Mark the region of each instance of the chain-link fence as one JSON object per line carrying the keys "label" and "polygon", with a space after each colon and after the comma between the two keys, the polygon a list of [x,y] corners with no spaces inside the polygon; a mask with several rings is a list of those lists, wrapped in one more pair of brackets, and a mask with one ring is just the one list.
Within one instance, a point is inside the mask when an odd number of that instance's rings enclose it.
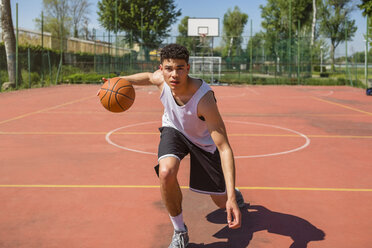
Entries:
{"label": "chain-link fence", "polygon": [[[216,83],[287,84],[339,84],[366,87],[366,76],[372,75],[369,66],[365,64],[366,54],[362,51],[353,51],[354,48],[347,48],[347,43],[340,46],[335,50],[335,60],[331,60],[331,49],[327,37],[319,37],[314,45],[311,45],[311,38],[305,34],[293,35],[292,39],[286,38],[274,37],[270,40],[261,39],[257,33],[250,36],[217,38],[209,38],[202,41],[197,37],[169,37],[160,45],[145,46],[139,43],[127,42],[122,35],[117,35],[107,32],[96,36],[96,32],[88,39],[68,38],[60,39],[48,33],[19,29],[18,40],[18,70],[22,73],[17,83],[18,88],[36,87],[60,83],[67,83],[98,82],[102,76],[109,77],[145,71],[152,71],[157,69],[159,64],[159,53],[162,47],[169,43],[181,43],[188,47],[190,54],[191,74],[204,79],[209,82]],[[3,43],[0,43],[0,84],[8,81],[7,60]],[[229,47],[228,40],[237,39],[241,40],[239,47]],[[372,62],[372,53],[368,52],[368,60]]]}

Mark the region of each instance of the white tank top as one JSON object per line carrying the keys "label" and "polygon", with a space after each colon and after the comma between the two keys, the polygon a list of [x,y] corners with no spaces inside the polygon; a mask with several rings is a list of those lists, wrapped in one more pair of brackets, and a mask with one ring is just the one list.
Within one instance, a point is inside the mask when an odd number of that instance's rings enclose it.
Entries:
{"label": "white tank top", "polygon": [[212,90],[210,86],[203,81],[200,87],[186,104],[180,107],[176,102],[172,94],[170,87],[164,81],[162,92],[160,98],[161,101],[164,106],[164,113],[162,119],[162,126],[172,127],[179,131],[194,144],[207,152],[214,153],[216,149],[216,146],[208,130],[206,123],[199,118],[197,112],[197,107],[200,100],[206,93]]}

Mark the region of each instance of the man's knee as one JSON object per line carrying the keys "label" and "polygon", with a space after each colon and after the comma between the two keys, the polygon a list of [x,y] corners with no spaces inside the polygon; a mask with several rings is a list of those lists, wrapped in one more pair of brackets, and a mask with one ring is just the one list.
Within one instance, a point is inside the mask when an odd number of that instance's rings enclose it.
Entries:
{"label": "man's knee", "polygon": [[176,180],[177,176],[178,169],[179,165],[179,160],[176,158],[172,157],[168,157],[159,161],[159,178],[161,182],[161,183],[165,184],[174,182]]}

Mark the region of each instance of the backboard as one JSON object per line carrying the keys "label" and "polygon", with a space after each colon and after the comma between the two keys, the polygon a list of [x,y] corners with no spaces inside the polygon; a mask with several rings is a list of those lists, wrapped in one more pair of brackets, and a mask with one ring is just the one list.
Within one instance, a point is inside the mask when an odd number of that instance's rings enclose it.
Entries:
{"label": "backboard", "polygon": [[219,36],[219,19],[217,18],[189,18],[188,21],[188,36],[200,36],[215,37]]}

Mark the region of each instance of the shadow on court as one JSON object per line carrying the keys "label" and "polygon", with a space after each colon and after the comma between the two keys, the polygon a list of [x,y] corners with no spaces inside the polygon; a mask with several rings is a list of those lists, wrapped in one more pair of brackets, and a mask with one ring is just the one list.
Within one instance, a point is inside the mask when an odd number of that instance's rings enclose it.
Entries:
{"label": "shadow on court", "polygon": [[[242,211],[242,228],[234,230],[230,229],[226,226],[215,234],[213,236],[220,239],[227,239],[227,241],[208,244],[196,244],[190,243],[188,247],[191,248],[197,248],[201,247],[208,248],[247,248],[255,232],[266,230],[270,233],[291,237],[293,241],[289,248],[306,248],[308,243],[312,241],[317,241],[324,240],[325,233],[307,221],[299,217],[291,215],[271,211],[265,207],[256,205],[257,206],[246,206]],[[226,212],[223,210],[216,210],[206,216],[207,220],[212,223],[221,224],[226,223]]]}

